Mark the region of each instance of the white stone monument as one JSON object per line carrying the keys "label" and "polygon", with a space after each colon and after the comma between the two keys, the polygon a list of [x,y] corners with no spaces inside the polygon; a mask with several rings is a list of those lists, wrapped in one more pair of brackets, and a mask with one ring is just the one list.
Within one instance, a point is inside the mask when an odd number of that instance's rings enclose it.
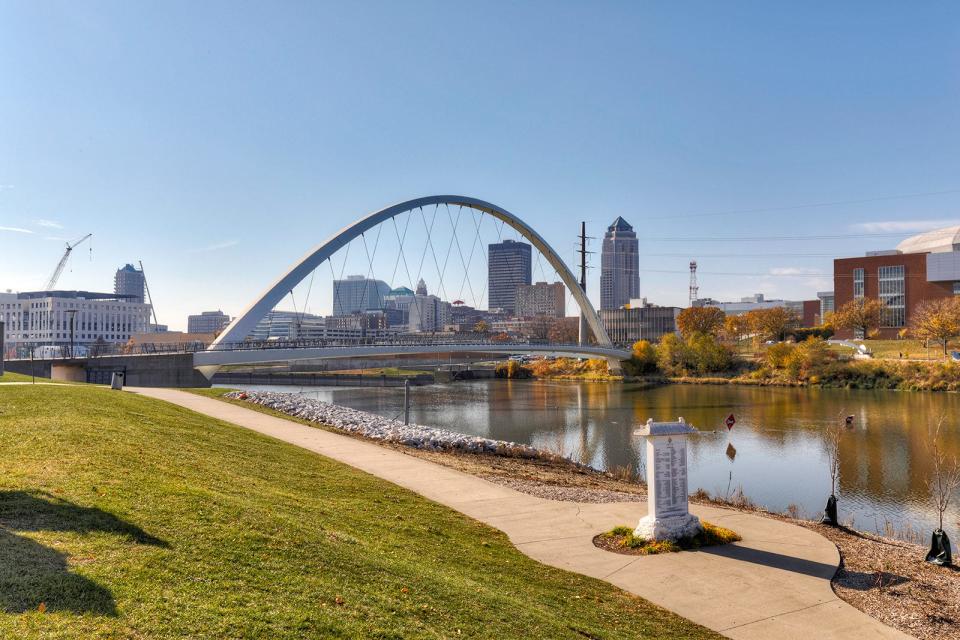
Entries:
{"label": "white stone monument", "polygon": [[646,454],[648,507],[648,514],[641,519],[634,532],[636,536],[651,540],[675,540],[696,535],[702,529],[699,519],[688,512],[688,495],[686,439],[688,435],[698,432],[681,417],[675,422],[654,422],[650,420],[634,434],[646,436],[647,446]]}

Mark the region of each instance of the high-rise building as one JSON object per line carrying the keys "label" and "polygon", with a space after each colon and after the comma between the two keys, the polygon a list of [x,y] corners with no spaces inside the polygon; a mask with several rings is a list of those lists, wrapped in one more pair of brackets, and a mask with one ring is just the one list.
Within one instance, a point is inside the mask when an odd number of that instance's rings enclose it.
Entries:
{"label": "high-rise building", "polygon": [[189,315],[188,320],[187,329],[188,333],[214,333],[218,332],[227,326],[231,318],[220,310],[216,311],[205,311],[197,315]]}
{"label": "high-rise building", "polygon": [[551,284],[544,282],[539,282],[531,285],[518,285],[516,292],[516,317],[529,317],[544,316],[558,318],[565,316],[565,285],[561,282],[555,282]]}
{"label": "high-rise building", "polygon": [[137,269],[131,264],[126,264],[125,266],[117,270],[115,274],[114,285],[114,292],[116,295],[127,296],[127,299],[139,303],[144,303],[145,287],[145,278],[143,272]]}
{"label": "high-rise building", "polygon": [[351,315],[355,313],[384,309],[384,297],[390,292],[391,287],[381,280],[369,279],[362,275],[352,275],[343,280],[334,280],[333,287],[333,316]]}
{"label": "high-rise building", "polygon": [[408,332],[423,332],[442,331],[446,325],[450,323],[452,312],[452,305],[448,302],[443,301],[435,295],[416,295],[409,307],[408,314]]}
{"label": "high-rise building", "polygon": [[417,284],[416,289],[416,294],[425,296],[429,294],[428,293],[427,286],[423,278],[420,278]]}
{"label": "high-rise building", "polygon": [[489,310],[502,309],[510,313],[516,313],[516,297],[518,285],[531,285],[532,278],[531,245],[507,239],[500,243],[490,244],[488,248],[488,285],[489,297],[488,306]]}
{"label": "high-rise building", "polygon": [[601,257],[601,309],[617,309],[629,303],[631,299],[639,298],[640,289],[639,274],[639,253],[638,240],[632,226],[619,216],[608,228],[603,238]]}

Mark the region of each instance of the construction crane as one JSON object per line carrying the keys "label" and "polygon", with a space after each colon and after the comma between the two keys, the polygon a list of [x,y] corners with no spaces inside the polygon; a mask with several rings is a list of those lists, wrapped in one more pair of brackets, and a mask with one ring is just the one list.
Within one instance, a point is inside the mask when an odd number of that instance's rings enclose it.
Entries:
{"label": "construction crane", "polygon": [[67,263],[73,249],[93,236],[91,232],[73,243],[66,243],[66,249],[55,270],[48,282],[44,290],[49,291],[55,287]]}

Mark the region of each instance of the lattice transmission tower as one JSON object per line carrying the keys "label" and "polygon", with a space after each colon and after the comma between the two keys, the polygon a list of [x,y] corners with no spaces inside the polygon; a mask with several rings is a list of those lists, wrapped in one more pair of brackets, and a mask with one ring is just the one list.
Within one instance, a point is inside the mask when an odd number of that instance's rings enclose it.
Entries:
{"label": "lattice transmission tower", "polygon": [[690,276],[689,287],[689,301],[691,305],[699,298],[698,291],[699,289],[697,281],[697,262],[694,260],[689,263]]}

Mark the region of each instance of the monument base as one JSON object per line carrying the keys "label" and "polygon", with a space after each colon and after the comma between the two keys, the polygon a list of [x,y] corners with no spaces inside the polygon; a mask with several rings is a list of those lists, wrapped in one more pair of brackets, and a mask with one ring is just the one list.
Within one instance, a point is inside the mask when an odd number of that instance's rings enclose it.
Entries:
{"label": "monument base", "polygon": [[648,540],[670,540],[675,541],[682,538],[692,537],[698,534],[702,529],[699,518],[692,514],[688,513],[681,516],[677,516],[657,519],[649,515],[641,518],[634,532],[635,536]]}

